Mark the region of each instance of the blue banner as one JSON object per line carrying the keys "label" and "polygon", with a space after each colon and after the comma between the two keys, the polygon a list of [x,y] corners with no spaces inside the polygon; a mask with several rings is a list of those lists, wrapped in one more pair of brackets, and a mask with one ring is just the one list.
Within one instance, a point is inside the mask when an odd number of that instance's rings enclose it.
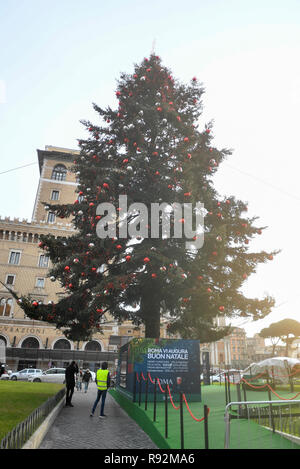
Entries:
{"label": "blue banner", "polygon": [[199,341],[195,340],[175,339],[134,339],[120,349],[118,369],[117,385],[127,393],[134,394],[137,390],[140,379],[142,388],[141,392],[145,393],[145,380],[148,375],[148,390],[149,394],[153,393],[154,387],[153,383],[156,377],[159,381],[163,390],[168,384],[172,395],[183,391],[188,396],[200,400],[200,360]]}

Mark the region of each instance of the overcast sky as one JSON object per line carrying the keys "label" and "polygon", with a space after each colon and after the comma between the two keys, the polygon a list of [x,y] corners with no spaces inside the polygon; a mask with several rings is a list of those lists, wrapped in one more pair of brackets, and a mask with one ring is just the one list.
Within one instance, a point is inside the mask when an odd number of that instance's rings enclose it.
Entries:
{"label": "overcast sky", "polygon": [[[0,215],[31,219],[39,175],[36,149],[51,145],[77,149],[77,139],[87,136],[79,121],[85,118],[97,122],[97,117],[92,108],[92,101],[103,107],[117,104],[115,96],[116,82],[121,72],[133,73],[133,65],[149,55],[154,44],[156,53],[179,80],[186,82],[196,75],[206,90],[203,100],[204,111],[199,123],[201,128],[214,119],[214,145],[220,148],[233,148],[233,154],[221,167],[214,181],[220,195],[233,195],[248,203],[249,215],[259,216],[259,224],[269,227],[250,247],[254,250],[282,249],[281,253],[271,262],[258,268],[245,284],[243,290],[248,296],[261,298],[267,293],[275,297],[277,305],[267,319],[256,322],[235,321],[251,336],[271,323],[289,317],[300,321],[299,256],[298,246],[300,189],[299,184],[300,30],[300,0],[188,0],[140,1],[128,0],[109,2],[98,0],[52,0],[48,2],[41,0],[0,0],[0,157]],[[13,171],[9,170],[32,163],[36,164]]]}

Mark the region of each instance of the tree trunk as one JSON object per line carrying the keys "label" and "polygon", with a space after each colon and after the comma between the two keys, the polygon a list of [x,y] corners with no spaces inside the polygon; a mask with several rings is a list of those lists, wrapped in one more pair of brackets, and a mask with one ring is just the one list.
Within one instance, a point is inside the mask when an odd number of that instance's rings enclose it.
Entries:
{"label": "tree trunk", "polygon": [[145,326],[145,338],[160,338],[160,299],[155,296],[155,290],[150,292],[149,291],[145,292],[142,298],[141,305],[142,306],[141,311],[143,319]]}
{"label": "tree trunk", "polygon": [[158,318],[156,317],[149,320],[145,321],[145,338],[159,338],[160,336],[160,319],[158,315]]}

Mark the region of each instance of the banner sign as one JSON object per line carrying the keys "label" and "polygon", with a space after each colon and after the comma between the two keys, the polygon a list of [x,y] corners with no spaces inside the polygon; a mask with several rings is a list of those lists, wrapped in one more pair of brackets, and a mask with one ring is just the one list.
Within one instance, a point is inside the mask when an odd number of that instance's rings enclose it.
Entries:
{"label": "banner sign", "polygon": [[[163,390],[168,383],[172,396],[175,393],[183,392],[189,397],[193,396],[194,400],[201,400],[200,383],[200,360],[199,341],[195,340],[173,339],[134,339],[120,348],[117,377],[117,387],[124,391],[127,395],[133,395],[138,385],[136,375],[146,378],[149,373],[148,388],[149,394],[153,393],[155,385],[151,382],[158,378]],[[145,382],[142,377],[142,388],[141,392],[145,393]],[[157,397],[161,394],[158,389]]]}

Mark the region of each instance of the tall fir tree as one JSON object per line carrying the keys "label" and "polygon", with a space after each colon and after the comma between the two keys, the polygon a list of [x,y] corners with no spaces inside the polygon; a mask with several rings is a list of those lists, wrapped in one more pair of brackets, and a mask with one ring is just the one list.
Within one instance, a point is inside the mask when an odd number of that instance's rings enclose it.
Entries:
{"label": "tall fir tree", "polygon": [[[153,54],[136,66],[133,75],[121,74],[116,93],[118,109],[94,107],[100,118],[99,124],[84,121],[88,134],[87,139],[79,141],[80,155],[74,159],[74,170],[78,178],[78,199],[72,204],[47,207],[59,217],[72,216],[77,233],[65,240],[59,240],[50,235],[41,237],[40,245],[50,257],[53,266],[49,274],[51,279],[59,281],[65,292],[65,297],[55,304],[41,305],[27,297],[18,298],[19,303],[30,318],[45,320],[63,329],[66,336],[74,340],[87,339],[96,331],[101,331],[101,321],[107,311],[120,323],[130,319],[135,325],[145,324],[145,337],[159,337],[161,316],[168,317],[170,333],[179,333],[184,338],[198,338],[202,341],[218,340],[228,332],[228,328],[217,328],[214,322],[215,316],[238,317],[261,319],[269,313],[274,303],[273,298],[247,299],[241,291],[244,280],[255,271],[258,264],[272,259],[277,252],[249,252],[249,241],[262,232],[265,227],[255,226],[257,218],[248,218],[246,204],[233,196],[221,197],[213,187],[213,177],[222,162],[232,152],[226,149],[219,150],[213,146],[212,127],[211,123],[198,130],[202,106],[203,87],[194,77],[187,86],[174,79],[170,70],[162,65],[160,58]],[[186,236],[163,236],[162,225],[167,220],[173,230],[185,227],[185,217],[178,219],[172,207],[189,203],[194,217],[197,202],[203,203],[205,211],[203,231],[204,243],[200,250],[187,246]],[[170,209],[161,212],[158,219],[151,218],[153,205],[163,203]],[[115,206],[115,217],[109,212],[102,212],[105,203]],[[119,206],[119,196],[127,196],[127,209]],[[145,225],[141,207],[146,207],[146,235],[142,229]],[[120,236],[125,230],[135,232],[135,236]],[[159,237],[152,237],[156,227],[160,229]],[[98,235],[101,230],[107,230],[107,238]],[[201,230],[190,240],[195,242],[201,235]]]}

